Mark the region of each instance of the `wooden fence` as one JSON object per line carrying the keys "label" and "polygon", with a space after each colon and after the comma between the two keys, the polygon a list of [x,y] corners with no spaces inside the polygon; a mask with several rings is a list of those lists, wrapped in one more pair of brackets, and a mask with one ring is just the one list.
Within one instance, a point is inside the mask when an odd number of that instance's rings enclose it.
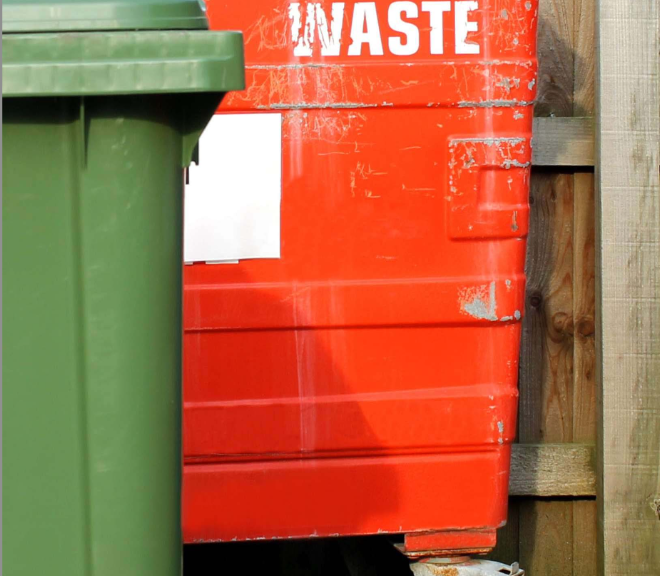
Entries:
{"label": "wooden fence", "polygon": [[527,263],[528,283],[520,368],[520,404],[518,442],[513,452],[509,524],[499,532],[498,545],[491,557],[508,563],[519,560],[530,576],[660,575],[660,189],[658,182],[658,0],[540,0],[539,41],[539,85],[534,138],[534,170],[531,195],[531,224]]}

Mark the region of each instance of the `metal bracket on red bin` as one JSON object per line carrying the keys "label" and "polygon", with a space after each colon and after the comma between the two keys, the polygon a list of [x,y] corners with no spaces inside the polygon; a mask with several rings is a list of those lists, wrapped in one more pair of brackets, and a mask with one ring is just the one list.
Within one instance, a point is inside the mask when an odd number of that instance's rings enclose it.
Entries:
{"label": "metal bracket on red bin", "polygon": [[524,571],[520,569],[518,563],[508,565],[493,561],[462,558],[431,558],[415,563],[410,566],[412,573],[416,576],[524,576]]}

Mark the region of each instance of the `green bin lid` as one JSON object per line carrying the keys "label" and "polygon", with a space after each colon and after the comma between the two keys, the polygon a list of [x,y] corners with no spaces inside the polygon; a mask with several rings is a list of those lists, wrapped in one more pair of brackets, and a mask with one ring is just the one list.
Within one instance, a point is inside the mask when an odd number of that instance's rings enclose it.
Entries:
{"label": "green bin lid", "polygon": [[2,33],[106,31],[129,30],[147,30],[208,29],[203,0],[2,0]]}

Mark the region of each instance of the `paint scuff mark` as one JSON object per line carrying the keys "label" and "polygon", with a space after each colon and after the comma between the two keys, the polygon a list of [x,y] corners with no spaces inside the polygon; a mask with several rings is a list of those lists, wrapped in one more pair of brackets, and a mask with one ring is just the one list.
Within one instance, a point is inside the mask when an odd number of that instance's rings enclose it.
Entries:
{"label": "paint scuff mark", "polygon": [[512,216],[512,222],[511,227],[512,231],[517,232],[519,228],[517,220],[517,210],[514,210]]}
{"label": "paint scuff mark", "polygon": [[[404,184],[402,184],[402,191],[413,192],[435,192],[436,190],[435,188],[421,187],[408,187]],[[434,196],[431,194],[425,194],[425,196]]]}
{"label": "paint scuff mark", "polygon": [[496,82],[496,86],[501,87],[505,89],[507,93],[511,93],[511,86],[512,88],[511,79],[505,77],[497,83]]}
{"label": "paint scuff mark", "polygon": [[259,109],[288,109],[292,110],[307,109],[340,109],[363,108],[370,108],[377,107],[377,104],[373,104],[354,102],[331,102],[321,103],[317,102],[315,103],[274,103],[267,106],[265,105],[260,105],[256,107]]}
{"label": "paint scuff mark", "polygon": [[450,142],[450,147],[456,146],[457,144],[474,143],[483,144],[489,146],[498,146],[504,144],[515,145],[525,143],[525,138],[515,137],[504,137],[500,138],[490,137],[488,138],[469,138],[455,139]]}
{"label": "paint scuff mark", "polygon": [[[370,176],[377,176],[386,175],[386,172],[378,172],[372,169],[371,164],[368,165],[358,161],[355,170],[350,171],[350,185],[351,195],[355,198],[357,188],[358,178],[362,181],[368,180]],[[373,194],[372,190],[364,189],[364,196],[368,198],[380,198],[381,196]]]}
{"label": "paint scuff mark", "polygon": [[317,69],[328,69],[342,72],[342,66],[337,64],[306,63],[304,64],[289,64],[267,65],[245,65],[246,70],[294,70]]}
{"label": "paint scuff mark", "polygon": [[516,160],[507,159],[503,161],[503,167],[507,169],[509,169],[513,167],[520,168],[527,168],[531,166],[531,162],[524,162],[524,163],[517,160]]}
{"label": "paint scuff mark", "polygon": [[488,286],[466,289],[460,296],[461,309],[467,314],[474,318],[482,320],[497,321],[498,319],[496,312],[497,307],[495,287],[495,282],[491,282]]}
{"label": "paint scuff mark", "polygon": [[525,106],[530,106],[534,104],[532,102],[517,100],[487,100],[483,101],[463,101],[458,103],[458,108],[489,108]]}

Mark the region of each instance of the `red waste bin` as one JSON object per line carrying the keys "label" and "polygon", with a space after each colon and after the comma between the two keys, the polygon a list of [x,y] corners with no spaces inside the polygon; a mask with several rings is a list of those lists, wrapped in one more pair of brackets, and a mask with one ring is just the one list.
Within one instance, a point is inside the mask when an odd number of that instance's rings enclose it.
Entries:
{"label": "red waste bin", "polygon": [[531,151],[532,114],[536,77],[537,0],[298,2],[208,0],[208,13],[214,26],[245,31],[247,90],[227,96],[219,112],[282,112],[281,260],[247,260],[233,266],[192,265],[185,268],[184,422],[185,472],[183,513],[186,542],[320,537],[384,533],[405,535],[403,550],[410,555],[482,552],[495,546],[495,531],[506,521],[510,452],[516,424],[518,354],[524,298],[524,275]]}

